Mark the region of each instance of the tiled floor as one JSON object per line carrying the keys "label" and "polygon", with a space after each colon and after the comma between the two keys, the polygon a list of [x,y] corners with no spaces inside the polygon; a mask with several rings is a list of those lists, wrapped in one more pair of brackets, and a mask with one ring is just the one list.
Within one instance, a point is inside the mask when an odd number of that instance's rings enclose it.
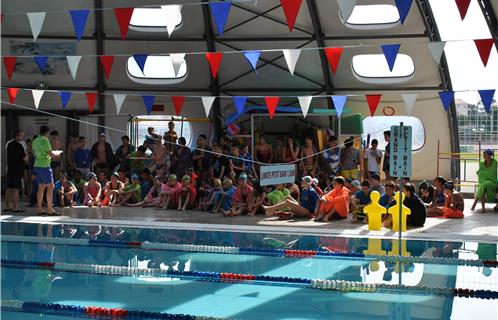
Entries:
{"label": "tiled floor", "polygon": [[[233,230],[256,232],[291,233],[308,234],[381,237],[396,237],[397,235],[387,228],[380,231],[368,231],[367,225],[359,224],[353,224],[350,219],[330,222],[315,222],[308,220],[294,220],[280,221],[273,217],[259,216],[252,217],[243,216],[228,218],[221,215],[194,211],[181,212],[151,208],[92,208],[80,207],[71,209],[59,209],[63,216],[58,217],[35,217],[35,211],[31,208],[24,213],[14,215],[2,214],[2,221],[19,221],[28,222],[51,221],[61,223],[114,225],[136,226],[160,228],[194,229]],[[492,211],[493,205],[487,205],[488,213],[470,212],[471,200],[466,200],[465,218],[456,220],[450,219],[428,218],[424,227],[410,229],[403,235],[408,239],[417,239],[468,240],[498,243],[498,213]]]}

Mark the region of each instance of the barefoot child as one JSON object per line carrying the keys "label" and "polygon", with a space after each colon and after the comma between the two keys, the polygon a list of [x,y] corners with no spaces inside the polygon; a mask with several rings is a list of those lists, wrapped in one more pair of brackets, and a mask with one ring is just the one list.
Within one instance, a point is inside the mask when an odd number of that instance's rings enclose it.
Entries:
{"label": "barefoot child", "polygon": [[84,186],[84,198],[83,205],[87,205],[89,207],[93,207],[94,205],[101,206],[101,198],[100,200],[101,192],[101,185],[98,183],[96,174],[92,172],[88,174],[88,180],[89,180]]}
{"label": "barefoot child", "polygon": [[223,182],[223,190],[219,192],[215,198],[215,205],[213,210],[211,211],[214,213],[220,212],[220,210],[229,211],[232,206],[232,201],[233,195],[235,191],[235,187],[233,187],[233,182],[229,179],[225,179]]}
{"label": "barefoot child", "polygon": [[253,194],[254,190],[252,186],[247,183],[247,174],[241,173],[238,180],[238,186],[235,191],[233,197],[233,207],[227,212],[222,212],[227,216],[237,216],[247,211],[247,209],[252,201]]}
{"label": "barefoot child", "polygon": [[192,185],[190,176],[186,175],[182,176],[181,189],[177,193],[177,200],[178,206],[177,211],[184,211],[188,209],[192,209],[195,203],[196,195],[196,188]]}
{"label": "barefoot child", "polygon": [[171,174],[168,178],[168,181],[164,189],[165,190],[160,193],[161,201],[161,206],[163,209],[174,208],[174,207],[176,203],[176,197],[177,193],[181,188],[182,187],[181,183],[177,181],[177,178],[175,174]]}
{"label": "barefoot child", "polygon": [[333,180],[333,190],[320,198],[321,204],[319,208],[317,218],[316,216],[315,221],[329,221],[332,219],[346,219],[349,212],[349,191],[344,185],[345,181],[343,177],[339,176]]}

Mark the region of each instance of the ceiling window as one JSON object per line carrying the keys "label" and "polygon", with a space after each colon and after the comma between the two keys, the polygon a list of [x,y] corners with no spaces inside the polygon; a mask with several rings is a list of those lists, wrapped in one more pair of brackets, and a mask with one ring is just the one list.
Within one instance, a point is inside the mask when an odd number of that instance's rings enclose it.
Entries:
{"label": "ceiling window", "polygon": [[392,72],[389,69],[385,56],[382,54],[365,54],[353,56],[351,64],[352,66],[354,76],[360,81],[368,83],[397,83],[411,79],[413,76],[415,71],[414,62],[410,56],[403,54],[398,54]]}
{"label": "ceiling window", "polygon": [[402,122],[407,126],[412,126],[412,151],[420,150],[425,145],[425,129],[423,124],[419,118],[411,116],[377,116],[373,117],[367,117],[363,119],[363,128],[364,133],[361,138],[366,141],[369,137],[371,142],[375,138],[379,143],[378,148],[381,150],[385,150],[386,143],[383,132],[391,129],[391,126],[398,125]]}
{"label": "ceiling window", "polygon": [[177,5],[168,5],[155,8],[135,8],[130,23],[130,29],[137,31],[150,32],[168,32],[171,34],[172,32],[181,28],[182,24],[181,6]]}
{"label": "ceiling window", "polygon": [[[355,6],[351,15],[344,25],[354,29],[375,29],[390,28],[396,26],[399,22],[400,18],[396,6],[389,4],[381,4],[377,5],[357,5]],[[344,21],[342,15],[340,20]]]}
{"label": "ceiling window", "polygon": [[146,84],[175,84],[184,81],[188,73],[187,65],[185,59],[181,64],[177,74],[175,73],[171,59],[169,56],[148,56],[143,73],[133,57],[130,57],[127,62],[127,75],[134,82]]}

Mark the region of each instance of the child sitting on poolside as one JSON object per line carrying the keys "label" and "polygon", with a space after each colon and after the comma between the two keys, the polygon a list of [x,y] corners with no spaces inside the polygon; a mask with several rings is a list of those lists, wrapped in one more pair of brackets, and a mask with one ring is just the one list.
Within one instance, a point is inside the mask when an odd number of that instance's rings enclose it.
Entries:
{"label": "child sitting on poolside", "polygon": [[223,190],[217,192],[214,201],[215,205],[212,211],[214,213],[220,212],[221,209],[223,213],[224,212],[230,210],[232,207],[232,201],[233,195],[235,191],[235,187],[233,187],[233,182],[229,179],[225,179],[223,182]]}
{"label": "child sitting on poolside", "polygon": [[353,197],[354,197],[354,203],[355,207],[353,213],[353,223],[356,223],[360,221],[366,222],[366,216],[364,212],[363,213],[363,208],[371,202],[370,197],[370,183],[367,179],[361,183],[361,190],[355,193]]}
{"label": "child sitting on poolside", "polygon": [[226,212],[222,210],[225,216],[237,216],[247,211],[249,204],[252,203],[252,199],[254,190],[253,187],[248,184],[247,180],[248,178],[244,172],[240,174],[238,181],[238,185],[234,193],[233,198],[233,205],[231,209]]}
{"label": "child sitting on poolside", "polygon": [[121,205],[128,206],[135,203],[142,201],[141,192],[141,187],[139,178],[137,174],[132,174],[131,179],[132,183],[126,186],[120,191],[114,191],[118,196],[117,205]]}
{"label": "child sitting on poolside", "polygon": [[248,214],[249,216],[253,216],[257,213],[264,213],[264,210],[262,206],[265,204],[266,192],[264,188],[259,185],[260,184],[256,182],[255,184],[254,182],[254,194],[252,198],[252,200],[248,207]]}
{"label": "child sitting on poolside", "polygon": [[177,178],[175,174],[171,174],[168,178],[168,182],[166,184],[163,191],[162,190],[160,194],[161,200],[161,205],[162,209],[174,208],[176,204],[176,197],[177,193],[182,187],[181,183],[177,181]]}
{"label": "child sitting on poolside", "polygon": [[347,218],[349,211],[349,191],[344,185],[346,180],[340,176],[333,179],[333,189],[328,193],[324,195],[320,198],[320,202],[319,207],[317,211],[317,216],[313,221],[329,221],[332,219],[342,219]]}
{"label": "child sitting on poolside", "polygon": [[192,209],[195,203],[196,195],[196,191],[195,187],[191,184],[191,178],[189,175],[185,175],[182,177],[181,188],[177,193],[177,200],[178,206],[177,211],[184,211],[188,209]]}
{"label": "child sitting on poolside", "polygon": [[96,174],[92,172],[91,171],[88,175],[88,180],[89,180],[84,186],[84,196],[83,205],[87,205],[89,207],[93,207],[94,205],[101,206],[101,202],[102,203],[100,198],[101,194],[101,185],[98,183]]}
{"label": "child sitting on poolside", "polygon": [[154,181],[152,186],[149,190],[143,201],[135,203],[130,205],[132,207],[136,207],[140,206],[145,207],[156,207],[160,206],[161,202],[161,200],[160,193],[165,190],[165,186],[166,185],[162,184],[161,177],[159,176],[155,176],[153,181]]}
{"label": "child sitting on poolside", "polygon": [[215,204],[215,197],[216,199],[218,193],[222,190],[222,184],[220,179],[216,178],[214,179],[213,180],[213,187],[209,189],[209,186],[206,182],[206,185],[200,187],[204,189],[204,195],[202,199],[200,199],[199,208],[200,210],[205,211],[211,210]]}
{"label": "child sitting on poolside", "polygon": [[427,212],[427,216],[431,217],[456,218],[459,219],[464,217],[463,210],[464,212],[464,199],[462,195],[458,192],[454,190],[454,185],[452,181],[447,181],[444,185],[443,189],[446,196],[446,204],[442,207],[433,208],[432,212]]}
{"label": "child sitting on poolside", "polygon": [[105,184],[104,191],[103,190],[104,196],[103,204],[104,206],[108,205],[110,206],[115,203],[116,198],[115,194],[112,194],[112,191],[117,190],[121,190],[124,188],[124,184],[120,181],[118,179],[118,174],[119,173],[115,172],[111,174],[111,180]]}

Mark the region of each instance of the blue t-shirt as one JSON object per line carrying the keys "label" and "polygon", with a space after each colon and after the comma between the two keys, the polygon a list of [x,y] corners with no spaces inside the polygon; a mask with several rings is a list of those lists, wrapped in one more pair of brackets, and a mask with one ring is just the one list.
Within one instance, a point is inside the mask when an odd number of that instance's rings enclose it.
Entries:
{"label": "blue t-shirt", "polygon": [[370,203],[371,202],[370,197],[370,191],[367,196],[362,190],[360,190],[355,193],[355,197],[359,200],[360,204],[361,205],[365,205]]}
{"label": "blue t-shirt", "polygon": [[340,170],[340,164],[341,166],[340,160],[341,156],[340,153],[340,149],[336,148],[337,149],[328,150],[324,151],[323,156],[326,163],[327,169],[331,172],[335,174],[338,174]]}
{"label": "blue t-shirt", "polygon": [[250,153],[246,153],[248,154],[243,154],[242,157],[245,160],[244,163],[245,172],[250,173],[252,172],[252,157]]}
{"label": "blue t-shirt", "polygon": [[395,205],[396,204],[396,200],[393,199],[390,203],[389,200],[389,198],[387,194],[384,194],[380,197],[379,204],[380,205],[386,208],[389,208]]}
{"label": "blue t-shirt", "polygon": [[307,190],[303,189],[300,194],[300,202],[302,207],[306,208],[309,212],[313,213],[316,207],[316,204],[319,198],[319,196],[315,190],[315,189],[311,187]]}
{"label": "blue t-shirt", "polygon": [[232,186],[230,189],[223,191],[227,194],[223,197],[221,204],[221,208],[226,211],[232,208],[232,201],[233,195],[236,189],[236,188]]}
{"label": "blue t-shirt", "polygon": [[79,148],[75,150],[74,157],[75,163],[77,168],[88,168],[90,167],[91,159],[91,151],[88,149],[81,149]]}
{"label": "blue t-shirt", "polygon": [[435,191],[435,196],[436,204],[440,205],[444,205],[445,203],[445,196],[443,192],[437,193],[439,192]]}

